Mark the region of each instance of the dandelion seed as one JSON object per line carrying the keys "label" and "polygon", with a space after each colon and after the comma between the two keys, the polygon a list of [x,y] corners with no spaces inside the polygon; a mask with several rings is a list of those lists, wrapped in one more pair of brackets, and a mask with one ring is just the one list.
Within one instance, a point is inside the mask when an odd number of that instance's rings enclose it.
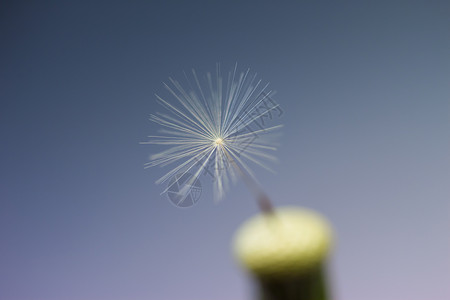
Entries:
{"label": "dandelion seed", "polygon": [[270,170],[264,161],[277,159],[267,151],[277,150],[269,136],[283,125],[277,125],[265,128],[260,125],[256,131],[251,128],[258,121],[273,110],[280,110],[279,105],[273,102],[271,106],[262,111],[259,109],[274,93],[268,89],[268,84],[263,85],[261,80],[257,80],[256,74],[251,74],[249,70],[238,74],[236,65],[228,74],[227,79],[222,78],[219,65],[214,76],[208,72],[204,78],[200,78],[193,69],[191,76],[184,75],[188,86],[184,87],[177,81],[169,77],[169,84],[164,84],[165,88],[176,101],[172,103],[156,94],[157,101],[168,110],[168,114],[159,113],[150,116],[150,120],[162,126],[161,135],[155,136],[149,136],[149,141],[141,143],[170,146],[166,150],[151,156],[145,167],[173,165],[172,169],[155,182],[159,184],[170,180],[170,184],[162,193],[166,193],[173,184],[177,184],[177,178],[182,178],[186,174],[193,174],[185,184],[185,188],[182,193],[189,193],[190,189],[203,173],[207,171],[214,177],[214,199],[219,200],[223,197],[231,182],[236,181],[238,176],[242,176],[247,184],[258,196],[261,202],[267,200],[256,182],[254,173],[250,167],[249,162]]}

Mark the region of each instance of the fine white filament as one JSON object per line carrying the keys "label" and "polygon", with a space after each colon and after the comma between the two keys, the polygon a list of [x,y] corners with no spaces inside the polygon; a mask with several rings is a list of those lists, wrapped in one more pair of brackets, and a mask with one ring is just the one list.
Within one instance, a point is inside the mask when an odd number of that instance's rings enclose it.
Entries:
{"label": "fine white filament", "polygon": [[[267,152],[277,150],[270,138],[271,133],[283,125],[278,125],[264,128],[251,125],[272,110],[280,109],[276,103],[263,111],[257,109],[274,94],[271,90],[267,90],[268,84],[263,85],[249,69],[244,72],[237,72],[237,65],[227,74],[226,79],[222,77],[219,64],[215,74],[208,73],[200,78],[193,69],[190,77],[185,74],[186,84],[185,88],[176,80],[169,78],[169,84],[163,84],[175,102],[173,103],[156,95],[157,100],[169,113],[159,113],[150,115],[150,120],[162,126],[161,135],[155,136],[148,136],[149,140],[141,144],[154,144],[168,146],[166,150],[151,156],[145,167],[172,165],[172,169],[155,182],[159,184],[166,182],[172,178],[182,178],[184,174],[192,174],[185,186],[192,187],[202,173],[208,169],[214,180],[214,200],[221,200],[231,181],[235,181],[240,176],[247,176],[249,180],[256,183],[255,175],[248,164],[250,162],[270,170],[263,162],[267,160],[276,160],[275,156]],[[162,192],[167,192],[172,185],[176,183],[176,179]],[[182,191],[187,194],[191,191],[187,188]]]}

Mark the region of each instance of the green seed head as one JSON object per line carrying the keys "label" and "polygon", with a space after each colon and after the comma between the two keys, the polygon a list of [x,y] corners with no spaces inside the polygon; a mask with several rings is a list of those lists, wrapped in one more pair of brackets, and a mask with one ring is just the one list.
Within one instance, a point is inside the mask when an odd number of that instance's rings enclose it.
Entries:
{"label": "green seed head", "polygon": [[323,217],[312,211],[300,208],[290,207],[276,209],[272,214],[261,214],[252,218],[242,225],[235,236],[234,249],[235,254],[242,264],[250,271],[260,277],[286,277],[299,275],[310,269],[319,265],[325,260],[330,248],[332,236],[330,227]]}

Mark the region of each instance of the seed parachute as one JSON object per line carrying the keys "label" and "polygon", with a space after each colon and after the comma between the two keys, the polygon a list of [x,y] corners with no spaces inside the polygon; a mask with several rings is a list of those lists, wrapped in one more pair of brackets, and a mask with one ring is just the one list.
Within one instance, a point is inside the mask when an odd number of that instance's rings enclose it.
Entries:
{"label": "seed parachute", "polygon": [[[223,77],[218,64],[215,74],[207,73],[203,76],[198,76],[194,69],[189,76],[185,73],[185,85],[171,78],[164,86],[168,93],[169,99],[156,95],[157,101],[166,109],[166,113],[150,114],[150,120],[161,126],[160,135],[148,136],[149,140],[141,144],[163,145],[168,148],[150,157],[150,161],[145,164],[146,168],[157,166],[172,166],[170,170],[155,183],[160,184],[170,180],[170,184],[162,193],[166,193],[172,185],[177,183],[177,178],[181,178],[186,174],[192,174],[185,186],[193,186],[203,172],[207,171],[213,176],[214,192],[215,201],[222,199],[231,182],[235,181],[239,176],[243,176],[250,185],[256,186],[256,177],[249,164],[258,165],[266,169],[271,170],[265,163],[277,159],[270,152],[276,150],[273,133],[283,125],[261,126],[261,118],[281,109],[271,97],[274,93],[268,89],[268,84],[262,84],[262,80],[257,79],[257,74],[251,73],[249,69],[243,72],[237,72],[237,65]],[[187,188],[183,190],[186,195],[191,191]]]}

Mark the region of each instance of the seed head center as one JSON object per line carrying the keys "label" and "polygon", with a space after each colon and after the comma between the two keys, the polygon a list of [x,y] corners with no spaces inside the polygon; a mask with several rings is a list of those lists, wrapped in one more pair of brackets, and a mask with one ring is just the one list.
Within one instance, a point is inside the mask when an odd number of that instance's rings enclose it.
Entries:
{"label": "seed head center", "polygon": [[220,146],[224,144],[224,140],[221,138],[216,138],[214,141],[214,145],[216,146]]}

